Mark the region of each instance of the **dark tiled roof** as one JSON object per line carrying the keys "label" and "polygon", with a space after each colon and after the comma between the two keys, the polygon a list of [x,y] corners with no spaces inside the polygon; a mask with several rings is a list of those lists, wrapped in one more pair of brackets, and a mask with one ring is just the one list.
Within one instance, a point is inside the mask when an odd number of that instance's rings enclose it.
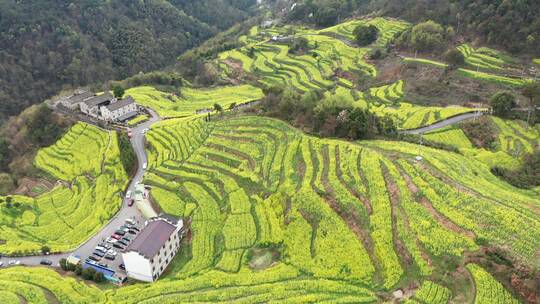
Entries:
{"label": "dark tiled roof", "polygon": [[120,100],[107,106],[107,109],[110,111],[114,111],[131,104],[135,102],[131,96],[128,96],[127,98]]}
{"label": "dark tiled roof", "polygon": [[160,249],[166,242],[175,230],[177,228],[164,220],[157,219],[149,222],[126,249],[125,252],[133,251],[137,252],[149,259],[155,256]]}
{"label": "dark tiled roof", "polygon": [[163,213],[159,215],[159,217],[164,219],[170,223],[176,226],[177,226],[179,220],[180,219],[172,215],[165,213]]}
{"label": "dark tiled roof", "polygon": [[67,100],[69,103],[73,104],[81,102],[86,99],[91,97],[95,95],[94,93],[90,92],[83,92],[83,93],[70,96]]}
{"label": "dark tiled roof", "polygon": [[83,102],[90,107],[96,106],[100,104],[104,103],[113,99],[113,97],[110,93],[106,93],[86,100]]}
{"label": "dark tiled roof", "polygon": [[117,118],[118,121],[123,121],[129,118],[136,116],[138,114],[137,111],[132,111],[130,112],[129,112]]}

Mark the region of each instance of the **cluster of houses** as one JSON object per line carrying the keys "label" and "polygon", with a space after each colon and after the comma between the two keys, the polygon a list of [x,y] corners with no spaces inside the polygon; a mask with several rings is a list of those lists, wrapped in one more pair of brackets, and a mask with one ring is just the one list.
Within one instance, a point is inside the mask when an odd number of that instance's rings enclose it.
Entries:
{"label": "cluster of houses", "polygon": [[73,111],[79,110],[83,113],[97,119],[109,122],[122,122],[137,115],[138,111],[138,107],[133,98],[129,96],[120,100],[111,95],[110,93],[106,93],[99,95],[89,92],[80,91],[72,95],[64,98],[59,101],[61,105]]}

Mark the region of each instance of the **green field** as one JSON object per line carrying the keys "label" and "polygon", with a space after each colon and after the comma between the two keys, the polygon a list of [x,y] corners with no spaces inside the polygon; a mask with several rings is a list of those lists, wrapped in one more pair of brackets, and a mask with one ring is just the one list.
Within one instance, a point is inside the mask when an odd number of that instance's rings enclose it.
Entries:
{"label": "green field", "polygon": [[[484,82],[496,84],[511,87],[521,87],[526,83],[527,79],[508,77],[488,72],[478,71],[473,70],[464,68],[458,68],[456,73],[460,76]],[[429,59],[415,58],[405,57],[403,62],[409,62],[414,63],[425,64],[433,66],[439,68],[445,68],[449,66],[445,63]]]}
{"label": "green field", "polygon": [[[401,142],[367,141],[354,143],[308,136],[277,120],[252,115],[209,122],[194,118],[166,120],[153,126],[148,134],[149,148],[149,170],[143,179],[153,187],[152,196],[163,209],[173,214],[192,217],[192,237],[187,260],[172,267],[165,278],[154,284],[138,284],[105,292],[105,298],[92,298],[98,303],[167,303],[212,301],[259,302],[341,302],[374,303],[379,300],[376,293],[393,291],[403,279],[423,281],[439,271],[445,256],[461,257],[464,252],[477,250],[476,238],[481,238],[490,244],[508,248],[512,255],[527,263],[536,263],[534,257],[540,248],[540,221],[537,213],[540,201],[534,192],[516,189],[493,176],[486,165],[458,154]],[[460,293],[439,282],[425,282],[410,299],[410,303],[442,303]],[[281,261],[265,270],[251,270],[247,264],[249,249],[274,243],[281,251]],[[492,290],[502,288],[474,266],[469,266],[479,298],[495,295]],[[59,296],[63,294],[57,288],[74,284],[68,278],[50,286],[46,281],[37,285]],[[22,284],[32,283],[32,270],[20,269]],[[1,285],[1,292],[12,293],[11,287]],[[508,297],[503,289],[496,297]],[[421,162],[413,160],[416,155],[424,157]]]}
{"label": "green field", "polygon": [[529,154],[540,148],[540,125],[527,127],[525,122],[516,120],[515,121],[505,120],[495,117],[489,117],[495,126],[498,134],[495,146],[490,150],[475,148],[462,130],[457,126],[451,126],[430,132],[423,135],[424,139],[441,144],[449,145],[455,148],[465,155],[475,158],[491,167],[497,166],[509,169],[517,169],[520,164],[519,159],[526,154]]}
{"label": "green field", "polygon": [[[45,245],[55,252],[69,250],[75,248],[100,229],[105,222],[119,209],[121,201],[121,192],[127,183],[127,176],[121,163],[116,133],[103,131],[93,126],[78,122],[65,135],[52,146],[39,150],[35,159],[35,165],[53,178],[60,180],[54,189],[34,198],[21,196],[0,197],[0,241],[0,252],[11,254],[29,254],[37,252]],[[11,199],[11,208],[6,204]]]}
{"label": "green field", "polygon": [[126,94],[131,96],[141,105],[152,108],[162,117],[185,117],[195,115],[197,111],[208,109],[212,111],[215,103],[220,104],[225,111],[234,103],[238,105],[262,98],[262,91],[258,88],[248,85],[241,85],[235,86],[218,87],[207,89],[195,89],[187,87],[181,88],[179,93],[169,93],[160,91],[154,87],[146,86],[137,87],[126,90]]}
{"label": "green field", "polygon": [[[512,294],[490,273],[470,260],[485,246],[503,248],[510,257],[534,270],[540,267],[540,198],[538,190],[517,189],[491,173],[490,169],[496,165],[514,169],[520,165],[519,157],[540,148],[540,125],[528,128],[523,122],[488,117],[499,133],[493,150],[477,149],[458,124],[423,134],[423,140],[452,147],[455,152],[394,140],[349,141],[311,136],[276,119],[233,111],[207,119],[201,110],[212,110],[216,102],[224,109],[263,98],[262,87],[279,84],[304,92],[318,90],[328,98],[342,99],[381,116],[391,116],[399,130],[416,129],[474,109],[463,107],[420,106],[407,99],[405,80],[383,82],[376,77],[380,71],[365,57],[373,47],[387,45],[393,36],[411,26],[403,21],[378,18],[353,20],[320,31],[297,26],[253,27],[239,38],[240,47],[220,53],[214,62],[224,79],[240,73],[234,84],[249,78],[249,84],[204,88],[182,87],[175,94],[145,85],[126,90],[139,104],[154,110],[164,119],[152,125],[146,135],[147,168],[142,183],[151,186],[151,199],[163,212],[190,219],[190,234],[162,277],[155,284],[132,283],[120,288],[97,287],[59,274],[52,269],[21,267],[0,269],[0,303],[160,303],[393,303],[392,293],[398,289],[407,291],[403,304],[456,303],[465,298],[471,303],[518,303]],[[100,229],[118,210],[128,178],[121,164],[117,133],[79,122],[52,146],[38,150],[34,163],[48,179],[57,180],[55,188],[36,197],[15,196],[0,198],[0,254],[36,254],[44,244],[54,251],[70,251]],[[485,48],[474,49],[465,43],[459,47],[471,69],[458,69],[459,75],[508,86],[521,87],[523,80],[500,76],[494,73],[511,65],[512,61],[497,51]],[[373,24],[382,31],[377,43],[361,49],[351,45],[352,32],[358,24]],[[271,36],[305,36],[311,48],[302,54],[290,54],[288,44],[269,41]],[[427,59],[406,58],[402,61],[447,68],[444,63]],[[381,81],[368,88],[361,86],[364,80]],[[459,286],[452,281],[465,274],[468,279]],[[139,116],[131,125],[148,118]]]}

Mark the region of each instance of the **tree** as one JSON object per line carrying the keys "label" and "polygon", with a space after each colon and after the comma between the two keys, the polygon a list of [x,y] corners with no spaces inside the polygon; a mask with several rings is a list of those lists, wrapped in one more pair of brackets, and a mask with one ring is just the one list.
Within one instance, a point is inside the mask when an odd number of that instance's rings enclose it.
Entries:
{"label": "tree", "polygon": [[125,93],[125,89],[121,86],[117,85],[113,87],[113,93],[115,98],[121,99]]}
{"label": "tree", "polygon": [[217,103],[216,102],[213,106],[213,107],[216,112],[218,112],[222,113],[223,111],[223,109],[221,105]]}
{"label": "tree", "polygon": [[80,275],[82,274],[83,270],[81,264],[76,264],[74,270],[75,274]]}
{"label": "tree", "polygon": [[516,107],[516,98],[512,93],[508,92],[498,92],[491,97],[490,101],[490,105],[493,112],[493,115],[498,116],[503,118],[507,118],[511,115],[511,110]]}
{"label": "tree", "polygon": [[234,102],[229,105],[229,110],[234,110],[236,106],[236,102]]}
{"label": "tree", "polygon": [[522,94],[529,99],[529,102],[531,107],[536,106],[540,106],[540,82],[535,82],[531,81],[526,83],[522,90]]}
{"label": "tree", "polygon": [[83,279],[87,280],[91,280],[93,279],[96,272],[95,268],[89,267],[87,268],[86,268],[82,271],[82,275]]}
{"label": "tree", "polygon": [[445,31],[441,25],[431,20],[415,25],[412,29],[410,39],[410,46],[414,49],[421,52],[426,51],[431,51],[435,50],[440,49],[444,46],[445,42]]}
{"label": "tree", "polygon": [[93,276],[93,281],[97,282],[95,283],[100,283],[104,281],[105,279],[105,278],[102,272],[100,272],[96,271]]}
{"label": "tree", "polygon": [[464,56],[459,50],[455,49],[451,49],[446,52],[443,56],[444,60],[450,65],[455,67],[462,66],[465,62],[465,58]]}
{"label": "tree", "polygon": [[15,187],[15,185],[14,181],[10,175],[6,173],[0,173],[0,195],[2,194],[6,194],[13,190]]}
{"label": "tree", "polygon": [[50,248],[47,246],[42,246],[41,249],[42,254],[46,254],[50,253]]}
{"label": "tree", "polygon": [[62,258],[59,260],[59,264],[62,270],[67,271],[68,269],[67,264],[67,260],[66,258]]}
{"label": "tree", "polygon": [[379,33],[379,29],[376,26],[372,25],[359,25],[353,30],[353,34],[358,45],[361,46],[365,46],[370,44],[376,41],[378,37]]}
{"label": "tree", "polygon": [[323,6],[318,8],[314,15],[315,22],[318,26],[323,27],[334,25],[337,21],[338,13],[334,8],[326,6]]}
{"label": "tree", "polygon": [[[529,112],[527,121],[529,122],[530,114],[533,113],[538,113],[537,108],[540,107],[540,82],[535,82],[531,81],[526,83],[522,90],[522,94],[529,99],[529,106],[531,109]],[[535,119],[540,119],[540,118],[536,117],[539,115],[535,115]],[[534,123],[534,118],[533,121]]]}

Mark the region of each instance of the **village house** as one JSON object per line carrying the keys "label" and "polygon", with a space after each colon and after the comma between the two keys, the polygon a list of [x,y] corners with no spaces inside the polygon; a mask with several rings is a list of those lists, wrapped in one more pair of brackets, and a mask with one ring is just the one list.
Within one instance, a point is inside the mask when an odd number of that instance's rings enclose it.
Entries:
{"label": "village house", "polygon": [[148,282],[152,282],[156,281],[166,268],[180,248],[180,244],[184,231],[183,220],[169,215],[159,215],[161,216],[149,219],[141,231],[122,254],[122,256],[128,277],[138,280]]}
{"label": "village house", "polygon": [[81,112],[92,117],[105,121],[114,122],[123,121],[137,115],[138,108],[133,98],[129,96],[123,99],[119,100],[115,98],[109,93],[106,93],[101,95],[95,96],[81,100],[78,104],[79,104]]}
{"label": "village house", "polygon": [[104,94],[100,95],[87,99],[80,103],[80,111],[92,117],[97,118],[101,118],[101,107],[104,107],[116,102],[116,98],[114,98],[109,92]]}
{"label": "village house", "polygon": [[95,94],[91,92],[83,91],[79,91],[74,94],[70,96],[65,97],[60,100],[60,104],[61,104],[65,107],[71,110],[76,110],[80,108],[79,104],[85,100],[90,99],[90,98],[95,96]]}
{"label": "village house", "polygon": [[101,116],[103,120],[110,121],[123,121],[129,118],[133,117],[137,115],[137,106],[135,102],[131,96],[128,96],[127,98],[117,101],[106,106],[101,107]]}

